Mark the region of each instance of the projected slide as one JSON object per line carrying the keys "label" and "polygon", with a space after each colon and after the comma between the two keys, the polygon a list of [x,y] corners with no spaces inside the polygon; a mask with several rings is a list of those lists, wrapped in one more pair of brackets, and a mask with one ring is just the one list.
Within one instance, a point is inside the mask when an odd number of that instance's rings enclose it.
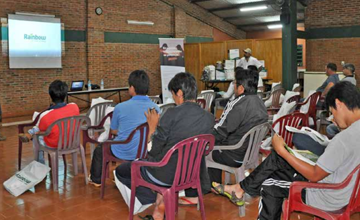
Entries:
{"label": "projected slide", "polygon": [[10,68],[61,68],[61,26],[60,19],[42,17],[15,15],[9,15],[9,52]]}

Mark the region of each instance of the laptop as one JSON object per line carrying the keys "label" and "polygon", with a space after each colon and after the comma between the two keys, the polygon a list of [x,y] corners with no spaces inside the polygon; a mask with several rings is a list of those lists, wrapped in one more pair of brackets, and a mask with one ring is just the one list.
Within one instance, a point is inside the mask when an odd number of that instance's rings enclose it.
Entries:
{"label": "laptop", "polygon": [[82,91],[83,89],[84,84],[84,80],[80,80],[78,81],[72,81],[70,91]]}

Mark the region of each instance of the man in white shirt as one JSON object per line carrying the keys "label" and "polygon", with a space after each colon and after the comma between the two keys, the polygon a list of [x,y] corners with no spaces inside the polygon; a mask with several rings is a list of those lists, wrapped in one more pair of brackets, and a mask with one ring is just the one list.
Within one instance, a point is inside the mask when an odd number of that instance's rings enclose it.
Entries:
{"label": "man in white shirt", "polygon": [[259,72],[263,69],[262,65],[256,58],[251,56],[252,52],[250,48],[248,48],[244,50],[244,57],[237,61],[237,65],[235,66],[239,66],[243,68],[244,69],[248,69],[248,65],[249,66],[253,65],[257,67]]}

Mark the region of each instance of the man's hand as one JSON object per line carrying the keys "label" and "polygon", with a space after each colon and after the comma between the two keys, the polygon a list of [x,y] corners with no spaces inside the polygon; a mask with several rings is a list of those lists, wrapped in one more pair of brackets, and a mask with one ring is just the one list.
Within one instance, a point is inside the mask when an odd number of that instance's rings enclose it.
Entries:
{"label": "man's hand", "polygon": [[285,143],[282,137],[277,134],[275,134],[272,139],[272,145],[274,149],[277,153],[277,154],[281,156],[285,153],[288,153],[286,149],[285,148]]}
{"label": "man's hand", "polygon": [[145,116],[146,116],[149,127],[149,135],[151,136],[155,131],[159,121],[160,116],[155,109],[149,109],[147,110],[149,111],[145,112]]}

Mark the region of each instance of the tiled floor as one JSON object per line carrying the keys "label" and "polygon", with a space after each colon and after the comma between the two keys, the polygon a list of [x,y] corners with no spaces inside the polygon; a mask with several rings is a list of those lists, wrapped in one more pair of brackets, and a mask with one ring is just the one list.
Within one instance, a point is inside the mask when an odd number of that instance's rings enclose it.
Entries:
{"label": "tiled floor", "polygon": [[[39,219],[53,220],[64,219],[75,219],[79,220],[84,219],[128,219],[128,208],[124,202],[119,192],[112,181],[108,180],[105,197],[103,200],[99,199],[99,189],[89,185],[85,185],[83,173],[81,173],[74,177],[71,165],[68,165],[67,173],[64,175],[64,168],[61,161],[60,166],[59,188],[58,192],[53,192],[50,176],[48,175],[45,180],[38,184],[33,192],[29,191],[16,198],[9,194],[1,184],[0,194],[0,220],[5,219]],[[212,194],[208,194],[204,197],[207,220],[233,219],[256,219],[257,211],[258,199],[250,199],[249,203],[246,207],[246,216],[243,218],[238,218],[238,211],[237,207],[230,203],[226,198]],[[1,133],[7,136],[6,142],[0,142],[0,182],[2,183],[17,172],[17,155],[18,149],[17,140],[17,126],[1,128]],[[176,218],[180,220],[200,219],[200,214],[195,207],[180,207]],[[31,144],[25,144],[23,152],[22,162],[24,166],[30,163],[33,157]],[[291,219],[313,219],[305,215],[293,214]],[[151,207],[142,214],[151,214],[153,208]],[[86,154],[88,169],[90,164],[90,155]],[[351,219],[360,219],[358,214]]]}

